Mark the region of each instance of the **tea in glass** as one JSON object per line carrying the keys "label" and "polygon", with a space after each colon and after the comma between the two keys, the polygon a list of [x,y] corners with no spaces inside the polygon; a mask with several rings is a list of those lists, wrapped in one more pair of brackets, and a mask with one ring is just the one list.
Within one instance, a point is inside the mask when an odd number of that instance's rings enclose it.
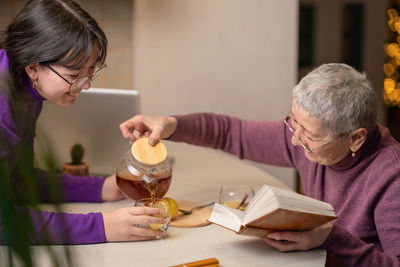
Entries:
{"label": "tea in glass", "polygon": [[143,198],[145,199],[140,199],[135,201],[135,206],[140,207],[151,207],[158,208],[162,210],[163,210],[163,214],[153,215],[152,216],[158,217],[162,217],[167,219],[167,222],[164,224],[155,224],[141,225],[137,225],[140,227],[149,228],[155,230],[160,230],[164,232],[166,232],[168,228],[169,224],[171,220],[171,208],[170,204],[167,200],[158,198],[153,199],[149,198]]}
{"label": "tea in glass", "polygon": [[245,185],[227,185],[221,187],[219,195],[219,203],[226,206],[242,210],[245,210],[248,205],[250,201],[254,196],[254,190],[251,186]]}

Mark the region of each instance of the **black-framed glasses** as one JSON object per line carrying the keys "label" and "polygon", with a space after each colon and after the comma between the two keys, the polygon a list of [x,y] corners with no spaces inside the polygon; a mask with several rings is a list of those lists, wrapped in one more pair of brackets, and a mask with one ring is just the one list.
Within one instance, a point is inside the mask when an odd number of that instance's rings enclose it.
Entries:
{"label": "black-framed glasses", "polygon": [[283,119],[283,121],[293,135],[299,142],[305,151],[310,153],[316,149],[328,144],[336,140],[340,135],[317,146],[312,148],[308,148],[310,147],[302,141],[301,140],[295,133],[295,129],[290,125],[289,120],[289,119],[293,119],[291,115],[291,112],[289,112]]}
{"label": "black-framed glasses", "polygon": [[99,75],[107,66],[106,64],[101,65],[101,66],[96,68],[92,75],[88,75],[82,76],[75,79],[70,82],[59,73],[53,68],[50,65],[46,64],[41,64],[46,67],[52,71],[70,85],[69,90],[69,91],[73,93],[82,90],[82,88],[88,81],[91,82],[95,80]]}

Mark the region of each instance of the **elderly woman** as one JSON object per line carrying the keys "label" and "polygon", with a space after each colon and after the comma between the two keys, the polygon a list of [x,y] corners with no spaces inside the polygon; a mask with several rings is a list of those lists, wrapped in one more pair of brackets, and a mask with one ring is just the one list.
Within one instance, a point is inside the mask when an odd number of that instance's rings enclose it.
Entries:
{"label": "elderly woman", "polygon": [[387,128],[376,123],[377,109],[376,97],[370,83],[364,76],[345,64],[327,64],[319,67],[303,78],[293,91],[293,100],[291,110],[282,121],[273,122],[267,121],[261,122],[241,120],[237,118],[212,114],[194,114],[170,117],[154,117],[136,116],[120,125],[124,137],[134,140],[143,135],[147,135],[152,145],[162,138],[220,149],[242,158],[273,165],[295,167],[299,173],[305,194],[312,197],[332,204],[338,216],[336,220],[310,231],[300,232],[283,231],[270,233],[265,239],[268,244],[282,251],[306,250],[319,246],[328,250],[327,266],[399,266],[400,244],[400,144],[393,139]]}

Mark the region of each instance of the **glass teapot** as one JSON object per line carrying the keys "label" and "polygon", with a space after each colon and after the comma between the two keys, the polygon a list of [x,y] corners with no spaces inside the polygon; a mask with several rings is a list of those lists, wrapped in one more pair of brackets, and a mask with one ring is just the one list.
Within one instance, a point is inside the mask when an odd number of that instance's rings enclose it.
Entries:
{"label": "glass teapot", "polygon": [[141,138],[134,142],[130,151],[126,152],[120,161],[116,174],[116,179],[118,187],[122,194],[131,199],[136,200],[144,198],[160,198],[164,196],[168,190],[171,182],[172,174],[172,169],[171,162],[167,156],[167,150],[164,144],[160,142],[153,147],[148,144],[148,138]]}

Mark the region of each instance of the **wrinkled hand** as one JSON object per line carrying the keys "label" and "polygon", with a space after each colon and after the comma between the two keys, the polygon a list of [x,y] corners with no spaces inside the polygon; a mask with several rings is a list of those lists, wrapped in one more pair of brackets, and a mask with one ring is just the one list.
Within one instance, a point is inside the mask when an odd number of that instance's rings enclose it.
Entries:
{"label": "wrinkled hand", "polygon": [[125,198],[118,189],[116,181],[116,176],[115,174],[105,178],[105,179],[101,192],[101,200],[104,201],[116,201]]}
{"label": "wrinkled hand", "polygon": [[147,216],[149,215],[162,214],[162,210],[160,209],[148,207],[129,207],[111,211],[103,212],[103,219],[106,238],[108,242],[125,241],[134,241],[155,239],[166,234],[163,231],[148,229],[136,226],[138,224],[165,224],[167,219],[160,217]]}
{"label": "wrinkled hand", "polygon": [[310,231],[282,231],[272,232],[267,235],[264,239],[267,244],[279,250],[284,252],[298,250],[308,250],[319,246],[325,241],[329,234],[333,226],[333,222],[331,221],[314,229]]}
{"label": "wrinkled hand", "polygon": [[177,120],[173,117],[151,117],[140,115],[136,115],[130,119],[120,124],[120,129],[122,133],[125,138],[134,141],[144,136],[148,137],[150,145],[154,145],[161,139],[170,137],[174,133],[176,129],[177,124]]}

